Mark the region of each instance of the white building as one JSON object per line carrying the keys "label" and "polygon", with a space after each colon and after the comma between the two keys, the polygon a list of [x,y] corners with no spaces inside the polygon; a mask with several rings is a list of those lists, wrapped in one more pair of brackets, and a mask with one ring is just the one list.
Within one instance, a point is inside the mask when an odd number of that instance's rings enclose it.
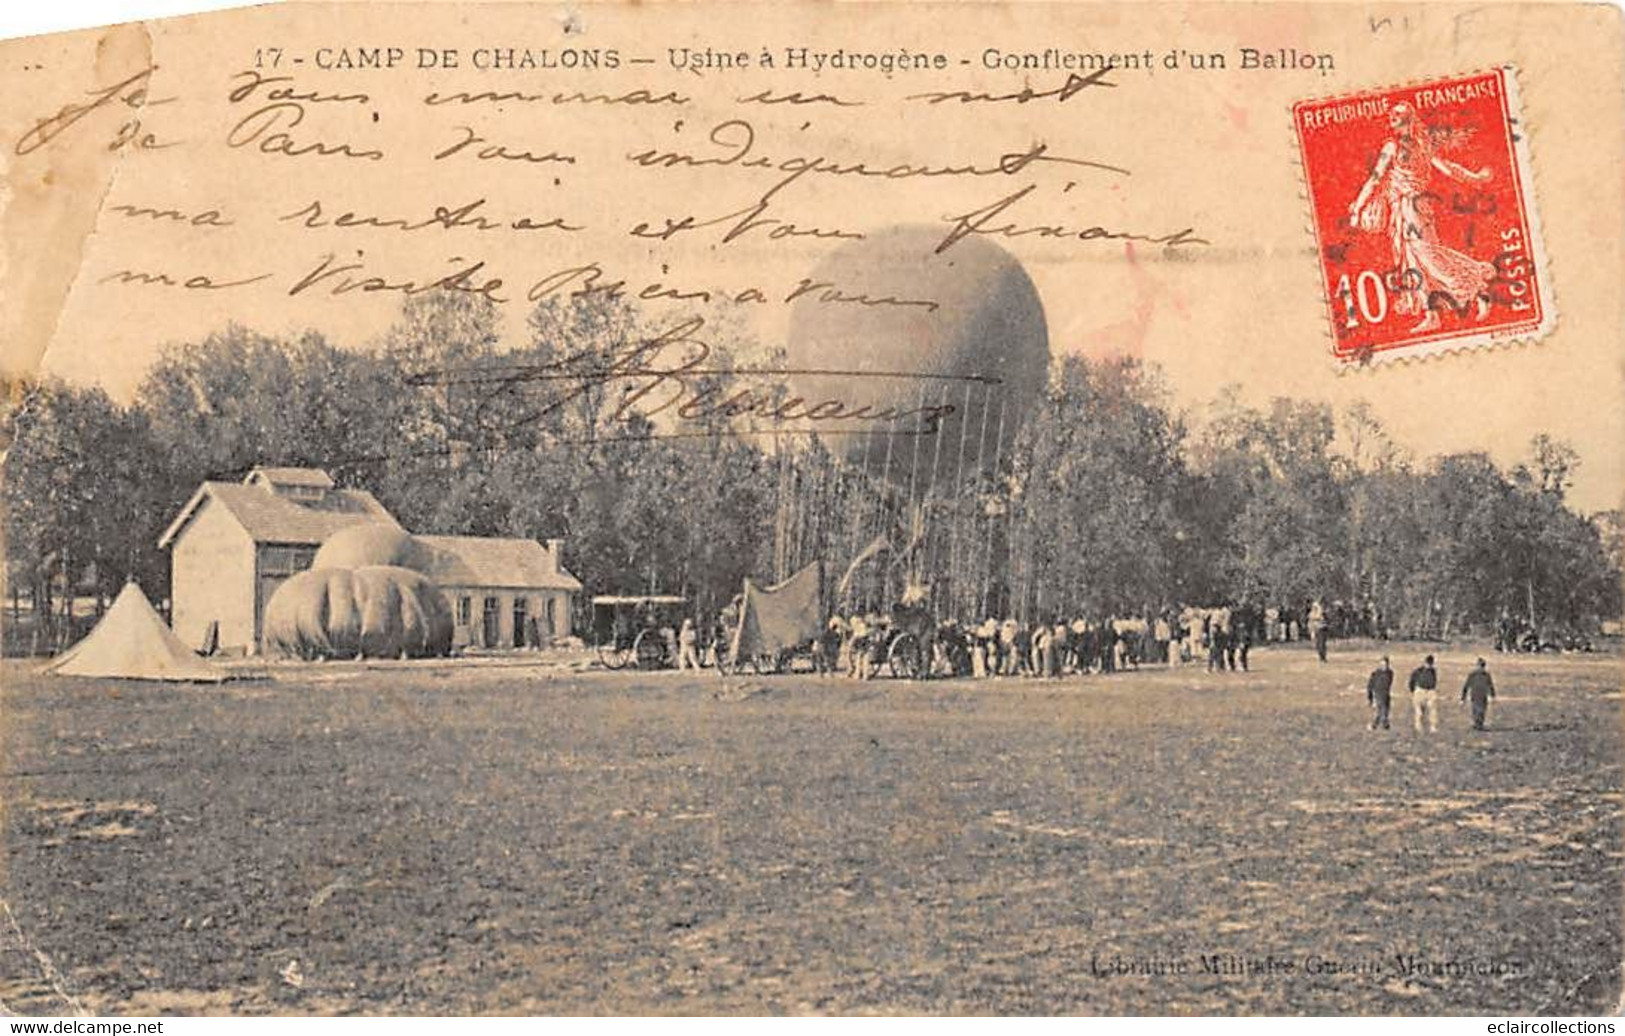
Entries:
{"label": "white building", "polygon": [[[255,468],[241,483],[209,481],[201,485],[159,539],[159,547],[171,550],[172,628],[192,648],[203,647],[214,627],[220,650],[258,653],[265,607],[273,592],[291,575],[309,568],[317,549],[334,531],[359,522],[397,522],[368,491],[337,488],[327,473],[313,468]],[[428,575],[446,595],[457,624],[455,644],[463,646],[502,648],[535,646],[571,634],[572,601],[582,585],[560,565],[561,540],[549,540],[546,546],[532,540],[457,536],[420,536],[434,558]]]}

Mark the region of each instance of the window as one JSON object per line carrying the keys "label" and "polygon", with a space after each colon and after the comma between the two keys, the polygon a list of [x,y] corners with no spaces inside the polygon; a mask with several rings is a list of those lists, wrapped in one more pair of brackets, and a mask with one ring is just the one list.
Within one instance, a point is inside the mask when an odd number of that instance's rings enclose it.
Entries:
{"label": "window", "polygon": [[513,603],[513,632],[512,636],[513,646],[517,648],[526,646],[528,610],[527,600],[522,596],[515,596]]}
{"label": "window", "polygon": [[472,598],[466,594],[458,598],[457,607],[457,624],[465,627],[470,625],[472,621]]}
{"label": "window", "polygon": [[308,569],[313,561],[316,548],[304,546],[273,545],[261,548],[261,574],[269,576],[286,576]]}

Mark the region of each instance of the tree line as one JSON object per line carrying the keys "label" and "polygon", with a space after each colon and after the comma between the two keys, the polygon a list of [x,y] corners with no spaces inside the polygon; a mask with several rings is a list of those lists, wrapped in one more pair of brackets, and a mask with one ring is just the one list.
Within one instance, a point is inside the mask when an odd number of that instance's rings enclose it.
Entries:
{"label": "tree line", "polygon": [[[880,611],[912,586],[945,618],[1139,615],[1179,604],[1243,603],[1296,607],[1315,598],[1369,611],[1397,635],[1446,636],[1514,616],[1538,628],[1589,628],[1620,613],[1621,515],[1579,515],[1566,498],[1579,460],[1568,445],[1537,435],[1525,461],[1505,470],[1479,451],[1416,459],[1389,439],[1370,409],[1279,398],[1261,409],[1221,400],[1198,412],[1175,410],[1155,368],[1131,359],[1057,361],[1049,387],[1009,446],[948,490],[914,497],[818,438],[780,436],[768,422],[717,416],[713,426],[672,438],[655,422],[619,411],[624,384],[602,374],[648,327],[636,307],[597,295],[547,299],[531,312],[523,342],[504,341],[494,308],[470,295],[446,292],[409,299],[394,326],[365,348],[343,348],[315,332],[280,338],[237,326],[166,349],[125,405],[100,390],[45,380],[7,386],[3,475],[5,561],[10,593],[56,615],[65,593],[110,597],[132,576],[156,599],[168,594],[167,556],[155,546],[162,531],[203,479],[237,479],[257,465],[322,467],[341,485],[366,488],[414,532],[566,539],[566,563],[592,593],[685,593],[704,617],[727,603],[747,576],[769,580],[813,559],[847,580],[833,607]],[[731,360],[760,369],[776,360],[724,320],[712,322],[711,388],[764,376],[725,373]]]}

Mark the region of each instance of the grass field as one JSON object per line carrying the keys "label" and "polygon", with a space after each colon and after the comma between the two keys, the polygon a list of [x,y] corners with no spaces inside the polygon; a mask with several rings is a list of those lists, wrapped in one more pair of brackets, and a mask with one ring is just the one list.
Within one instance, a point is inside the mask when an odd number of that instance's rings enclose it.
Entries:
{"label": "grass field", "polygon": [[[1621,987],[1621,740],[1619,656],[1491,658],[1500,693],[1486,733],[1474,734],[1456,697],[1470,655],[1442,653],[1444,727],[1434,738],[1413,735],[1400,692],[1392,733],[1369,732],[1362,688],[1374,649],[1337,644],[1328,666],[1299,648],[1256,651],[1252,674],[1151,671],[1049,682],[896,682],[431,667],[299,669],[270,680],[197,688],[40,678],[8,663],[3,686],[6,916],[0,916],[0,1000],[14,1012],[585,1013],[1592,1013],[1613,1008]],[[1419,648],[1394,645],[1401,683]]]}

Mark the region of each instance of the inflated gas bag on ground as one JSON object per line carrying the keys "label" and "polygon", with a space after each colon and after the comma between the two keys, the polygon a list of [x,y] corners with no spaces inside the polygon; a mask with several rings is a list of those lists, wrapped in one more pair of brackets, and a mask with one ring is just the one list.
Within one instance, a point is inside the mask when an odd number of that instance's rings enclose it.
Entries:
{"label": "inflated gas bag on ground", "polygon": [[308,659],[366,657],[382,658],[443,656],[450,652],[453,629],[452,615],[440,591],[422,574],[401,567],[372,565],[352,569],[316,568],[295,575],[278,588],[268,603],[263,621],[266,652]]}

